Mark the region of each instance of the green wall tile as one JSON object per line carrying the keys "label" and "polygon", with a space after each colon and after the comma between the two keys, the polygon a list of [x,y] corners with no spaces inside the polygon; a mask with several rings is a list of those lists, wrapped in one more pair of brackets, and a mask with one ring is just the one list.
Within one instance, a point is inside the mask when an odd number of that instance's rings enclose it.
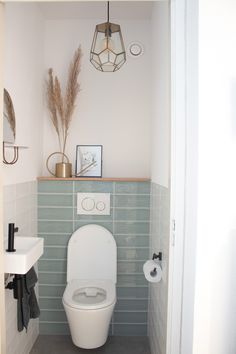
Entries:
{"label": "green wall tile", "polygon": [[118,256],[118,260],[147,260],[149,257],[149,250],[147,247],[146,249],[144,248],[137,249],[133,248],[118,248],[118,253],[117,251]]}
{"label": "green wall tile", "polygon": [[149,232],[149,222],[132,222],[128,221],[130,222],[115,222],[114,225],[114,233],[117,234],[148,234]]}
{"label": "green wall tile", "polygon": [[115,221],[125,221],[123,220],[130,221],[149,221],[150,216],[150,212],[149,209],[116,209],[115,212],[114,217]]}
{"label": "green wall tile", "polygon": [[41,310],[40,313],[40,319],[41,321],[58,322],[67,322],[67,320],[66,315],[64,310],[53,310],[55,311],[49,310]]}
{"label": "green wall tile", "polygon": [[38,222],[38,227],[39,233],[44,233],[42,232],[49,233],[47,232],[58,233],[56,232],[65,233],[72,233],[73,229],[73,222],[71,221],[43,221],[43,220]]}
{"label": "green wall tile", "polygon": [[39,271],[60,272],[66,272],[67,268],[67,264],[66,260],[48,260],[42,259],[44,260],[39,260],[38,265],[38,267]]}
{"label": "green wall tile", "polygon": [[144,300],[138,300],[130,299],[132,300],[123,299],[125,300],[119,299],[118,298],[117,303],[115,309],[115,311],[119,310],[120,311],[124,310],[127,311],[147,311],[148,309],[148,299]]}
{"label": "green wall tile", "polygon": [[73,182],[69,181],[39,181],[38,184],[38,193],[73,193]]}
{"label": "green wall tile", "polygon": [[143,270],[143,266],[144,262],[143,261],[135,262],[119,262],[118,260],[117,268],[117,272],[118,274],[129,273],[141,273]]}
{"label": "green wall tile", "polygon": [[66,259],[67,255],[67,247],[44,247],[44,251],[43,255],[40,260],[42,262],[46,259]]}
{"label": "green wall tile", "polygon": [[44,238],[44,246],[63,246],[67,247],[69,239],[70,239],[71,235],[71,233],[67,234],[40,234],[39,232],[38,236]]}
{"label": "green wall tile", "polygon": [[[92,224],[96,224],[104,227],[108,230],[112,232],[113,232],[113,223],[108,221],[109,222],[103,221],[105,222],[101,221],[90,221],[89,223]],[[75,224],[75,230],[80,227],[85,225],[88,224],[88,222],[84,221],[76,221]]]}
{"label": "green wall tile", "polygon": [[[42,298],[42,296],[39,300],[39,305],[41,310],[45,310],[47,309],[49,310],[54,309],[63,310],[62,298]],[[120,306],[122,310],[123,308],[122,303]],[[138,307],[138,304],[137,305]]]}
{"label": "green wall tile", "polygon": [[129,194],[127,193],[134,194],[150,194],[150,182],[115,182],[115,193],[118,194]]}
{"label": "green wall tile", "polygon": [[59,297],[62,299],[63,294],[65,290],[65,284],[61,285],[42,285],[41,281],[39,281],[39,297],[41,296],[45,296],[52,297],[50,296]]}
{"label": "green wall tile", "polygon": [[117,298],[120,299],[124,299],[122,298],[129,299],[138,299],[143,298],[147,299],[148,297],[148,284],[146,284],[146,287],[139,287],[117,286]]}
{"label": "green wall tile", "polygon": [[124,235],[116,234],[115,237],[116,242],[118,247],[148,247],[149,245],[149,235],[136,235]]}
{"label": "green wall tile", "polygon": [[112,204],[116,207],[118,207],[125,208],[123,207],[138,208],[149,208],[150,202],[150,196],[148,195],[116,195],[112,198],[114,199],[114,204]]}
{"label": "green wall tile", "polygon": [[50,206],[73,207],[73,196],[72,194],[66,195],[61,195],[57,194],[53,195],[47,194],[40,194],[42,195],[38,195],[38,205],[41,206]]}
{"label": "green wall tile", "polygon": [[38,276],[40,285],[41,284],[46,284],[50,285],[55,284],[62,285],[63,283],[66,287],[66,274],[64,273],[52,273],[44,272],[46,273],[40,272],[39,272]]}
{"label": "green wall tile", "polygon": [[[115,237],[118,247],[118,274],[116,315],[112,318],[115,322],[110,328],[110,334],[114,328],[114,335],[146,335],[146,325],[138,323],[145,320],[145,315],[148,305],[148,285],[142,273],[143,262],[149,257],[149,224],[150,182],[131,183],[84,181],[77,180],[74,184],[74,191],[72,182],[66,184],[62,181],[53,183],[39,183],[39,193],[38,198],[39,236],[44,237],[45,243],[44,255],[39,262],[39,300],[42,313],[40,320],[40,334],[70,334],[62,304],[62,298],[66,285],[66,269],[67,245],[73,231],[80,227],[89,223],[101,225],[113,232],[115,227]],[[116,206],[110,210],[112,215],[104,216],[99,216],[76,215],[77,192],[111,193],[111,207]],[[116,324],[118,320],[123,321],[121,326]],[[113,189],[116,195],[113,197]],[[130,327],[130,321],[134,322]]]}
{"label": "green wall tile", "polygon": [[73,220],[73,208],[39,208],[38,211],[38,219],[41,220],[45,220],[43,219],[50,220]]}
{"label": "green wall tile", "polygon": [[112,193],[113,191],[113,182],[95,181],[80,181],[79,178],[77,182],[76,180],[75,183],[74,187],[75,193],[82,192],[95,193]]}
{"label": "green wall tile", "polygon": [[117,283],[118,286],[148,286],[147,281],[144,276],[145,275],[140,274],[130,275],[126,274],[128,275],[118,275],[117,280],[118,280]]}
{"label": "green wall tile", "polygon": [[130,312],[126,312],[120,311],[122,312],[117,312],[115,311],[113,319],[114,323],[135,323],[133,324],[142,323],[146,323],[147,321],[147,312],[136,312],[138,311]]}

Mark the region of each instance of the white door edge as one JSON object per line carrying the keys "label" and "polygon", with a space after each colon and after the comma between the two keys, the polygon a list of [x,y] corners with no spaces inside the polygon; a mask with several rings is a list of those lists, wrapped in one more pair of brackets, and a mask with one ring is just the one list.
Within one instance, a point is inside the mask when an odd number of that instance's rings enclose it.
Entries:
{"label": "white door edge", "polygon": [[171,204],[170,221],[174,220],[175,228],[171,230],[170,241],[168,311],[167,346],[166,354],[192,354],[193,327],[194,287],[195,265],[195,254],[197,199],[197,95],[197,33],[198,11],[198,0],[172,0],[171,5],[171,172]]}
{"label": "white door edge", "polygon": [[[5,354],[6,350],[6,343],[5,322],[5,299],[4,276],[3,252],[3,210],[3,194],[1,191],[0,196],[0,353]],[[0,1],[0,116],[3,117],[3,63],[4,29],[4,4]],[[3,186],[2,175],[2,165],[1,163],[0,172],[0,190],[2,191]],[[2,124],[0,124],[0,140],[2,143],[2,131],[3,129]],[[0,156],[2,156],[2,144],[0,144]]]}

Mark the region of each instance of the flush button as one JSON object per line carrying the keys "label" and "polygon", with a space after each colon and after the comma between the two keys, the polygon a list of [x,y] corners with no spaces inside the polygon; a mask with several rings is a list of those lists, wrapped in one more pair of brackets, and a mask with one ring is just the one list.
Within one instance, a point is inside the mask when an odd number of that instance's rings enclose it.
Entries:
{"label": "flush button", "polygon": [[77,193],[77,214],[80,215],[110,215],[110,193]]}
{"label": "flush button", "polygon": [[81,203],[82,207],[83,210],[88,211],[92,211],[94,209],[95,205],[95,201],[91,198],[87,197],[88,198],[84,198]]}
{"label": "flush button", "polygon": [[96,205],[97,210],[102,211],[104,210],[106,206],[104,202],[103,201],[99,201]]}

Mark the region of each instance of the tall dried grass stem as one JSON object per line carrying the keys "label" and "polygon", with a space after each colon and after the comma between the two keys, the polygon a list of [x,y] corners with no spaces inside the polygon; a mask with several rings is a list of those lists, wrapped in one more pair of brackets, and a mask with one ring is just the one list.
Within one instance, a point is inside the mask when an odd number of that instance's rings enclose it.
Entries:
{"label": "tall dried grass stem", "polygon": [[[66,88],[65,96],[63,100],[63,97],[61,87],[59,80],[56,75],[54,80],[52,68],[48,70],[49,77],[47,83],[47,95],[48,107],[50,112],[50,116],[53,124],[57,133],[59,141],[60,150],[64,155],[66,146],[68,135],[69,128],[76,105],[76,99],[78,94],[80,90],[80,86],[78,82],[78,77],[80,72],[82,52],[80,46],[76,51],[73,58],[69,68],[68,77]],[[64,156],[62,161],[64,161]]]}

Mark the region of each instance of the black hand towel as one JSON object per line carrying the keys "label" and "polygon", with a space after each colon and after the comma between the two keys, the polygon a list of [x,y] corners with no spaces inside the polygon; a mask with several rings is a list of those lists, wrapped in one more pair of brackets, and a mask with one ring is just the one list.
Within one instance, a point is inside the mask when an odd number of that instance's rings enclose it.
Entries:
{"label": "black hand towel", "polygon": [[22,331],[25,327],[26,331],[27,329],[30,318],[35,318],[39,317],[40,313],[40,311],[35,293],[34,288],[35,285],[38,280],[37,277],[36,273],[33,267],[24,275],[23,282],[23,295],[22,299],[18,299],[17,304],[18,326],[18,331]]}

